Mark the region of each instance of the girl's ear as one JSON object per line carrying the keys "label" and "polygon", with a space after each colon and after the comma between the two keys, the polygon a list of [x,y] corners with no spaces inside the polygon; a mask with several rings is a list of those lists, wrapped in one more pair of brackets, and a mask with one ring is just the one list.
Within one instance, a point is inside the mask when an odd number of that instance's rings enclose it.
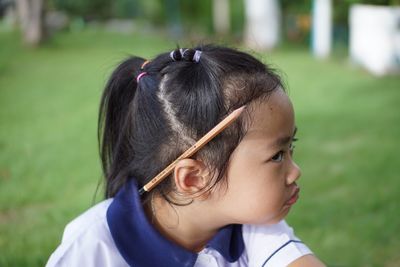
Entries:
{"label": "girl's ear", "polygon": [[174,179],[176,187],[178,194],[183,195],[192,195],[202,191],[207,185],[209,180],[209,173],[208,169],[203,162],[198,160],[192,159],[184,159],[179,161],[175,167],[174,172]]}

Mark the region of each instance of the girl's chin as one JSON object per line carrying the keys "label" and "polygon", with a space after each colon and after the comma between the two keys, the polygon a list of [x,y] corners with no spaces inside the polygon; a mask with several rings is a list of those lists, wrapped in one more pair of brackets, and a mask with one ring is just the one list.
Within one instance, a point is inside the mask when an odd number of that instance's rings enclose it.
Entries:
{"label": "girl's chin", "polygon": [[285,218],[288,214],[290,210],[290,207],[285,207],[281,212],[281,213],[276,216],[269,221],[268,224],[274,224],[278,223],[283,220],[285,219]]}

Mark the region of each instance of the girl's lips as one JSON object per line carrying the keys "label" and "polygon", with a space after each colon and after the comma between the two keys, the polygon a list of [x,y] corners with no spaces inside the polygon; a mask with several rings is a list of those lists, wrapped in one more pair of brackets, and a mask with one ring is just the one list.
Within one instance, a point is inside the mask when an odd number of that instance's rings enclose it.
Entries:
{"label": "girl's lips", "polygon": [[300,188],[298,187],[296,187],[296,188],[290,199],[288,200],[286,204],[290,206],[296,203],[299,197]]}

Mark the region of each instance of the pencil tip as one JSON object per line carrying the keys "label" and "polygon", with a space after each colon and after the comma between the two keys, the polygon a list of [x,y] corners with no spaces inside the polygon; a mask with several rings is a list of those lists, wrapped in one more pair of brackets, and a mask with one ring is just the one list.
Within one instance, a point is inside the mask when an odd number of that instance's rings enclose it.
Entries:
{"label": "pencil tip", "polygon": [[241,106],[240,108],[236,109],[236,112],[240,114],[243,112],[246,107],[246,105]]}

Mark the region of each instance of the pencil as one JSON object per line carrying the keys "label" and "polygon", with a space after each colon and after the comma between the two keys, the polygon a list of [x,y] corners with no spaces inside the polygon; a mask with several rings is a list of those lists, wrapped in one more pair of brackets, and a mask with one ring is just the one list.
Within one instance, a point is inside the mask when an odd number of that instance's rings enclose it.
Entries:
{"label": "pencil", "polygon": [[208,132],[193,145],[182,154],[174,161],[158,174],[153,178],[139,190],[139,194],[141,195],[152,190],[156,186],[171,173],[174,169],[179,160],[185,159],[190,157],[203,147],[209,142],[217,135],[230,125],[237,119],[238,119],[241,114],[244,110],[246,106],[243,106],[235,110]]}

